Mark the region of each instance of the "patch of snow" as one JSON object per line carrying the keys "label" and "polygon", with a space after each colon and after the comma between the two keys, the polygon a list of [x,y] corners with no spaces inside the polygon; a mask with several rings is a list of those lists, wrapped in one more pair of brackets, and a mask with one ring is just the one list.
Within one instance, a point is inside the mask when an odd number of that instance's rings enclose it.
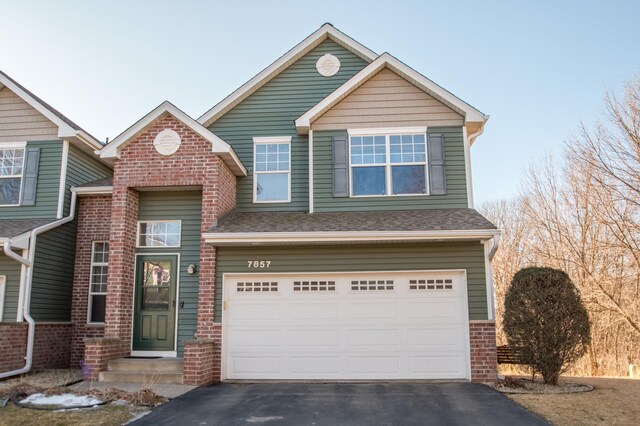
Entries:
{"label": "patch of snow", "polygon": [[264,416],[262,417],[252,416],[248,418],[247,417],[246,422],[253,423],[261,423],[273,421],[278,420],[283,420],[283,416]]}
{"label": "patch of snow", "polygon": [[51,405],[65,407],[92,406],[103,403],[101,400],[88,396],[80,396],[68,393],[60,395],[52,395],[48,396],[40,393],[35,393],[20,402],[23,403],[37,405]]}

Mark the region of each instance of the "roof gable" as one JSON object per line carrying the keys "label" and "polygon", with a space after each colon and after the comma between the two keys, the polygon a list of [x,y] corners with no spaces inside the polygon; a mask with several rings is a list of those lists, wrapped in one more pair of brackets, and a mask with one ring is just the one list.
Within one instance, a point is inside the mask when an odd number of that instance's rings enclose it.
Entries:
{"label": "roof gable", "polygon": [[294,47],[258,74],[201,116],[197,121],[207,127],[230,110],[270,81],[288,67],[325,40],[330,39],[347,49],[368,62],[372,61],[376,58],[377,54],[327,23]]}
{"label": "roof gable", "polygon": [[95,138],[61,113],[21,85],[2,71],[0,71],[0,89],[5,87],[23,100],[58,127],[58,132],[57,136],[62,139],[68,139],[75,142],[81,142],[81,145],[88,145],[95,149],[100,149],[103,145]]}
{"label": "roof gable", "polygon": [[305,134],[310,130],[311,123],[337,104],[383,69],[387,68],[441,102],[465,118],[465,123],[471,122],[484,124],[489,117],[400,61],[388,53],[384,53],[328,96],[296,120],[295,122],[298,133]]}
{"label": "roof gable", "polygon": [[101,158],[106,159],[114,159],[119,157],[121,149],[124,147],[161,116],[166,113],[171,115],[183,123],[200,136],[211,143],[213,153],[219,155],[236,176],[247,176],[247,170],[239,159],[231,146],[223,140],[204,127],[170,102],[165,101],[134,124],[119,135],[99,152]]}

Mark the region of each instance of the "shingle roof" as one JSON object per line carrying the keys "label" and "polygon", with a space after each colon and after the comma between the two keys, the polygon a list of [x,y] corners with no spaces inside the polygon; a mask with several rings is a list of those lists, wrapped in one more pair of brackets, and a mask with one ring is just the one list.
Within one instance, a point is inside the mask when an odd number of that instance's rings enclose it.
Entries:
{"label": "shingle roof", "polygon": [[24,233],[30,231],[35,228],[57,220],[58,219],[2,219],[0,222],[0,238],[10,238]]}
{"label": "shingle roof", "polygon": [[354,232],[403,231],[470,230],[494,230],[496,226],[473,209],[424,209],[423,210],[393,211],[349,212],[315,213],[286,212],[260,213],[235,212],[226,216],[216,225],[207,232],[214,233],[306,232]]}
{"label": "shingle roof", "polygon": [[78,187],[108,187],[113,186],[113,178],[110,176],[86,183],[79,185],[76,186]]}
{"label": "shingle roof", "polygon": [[68,125],[75,130],[83,131],[97,141],[100,141],[74,122],[65,116],[60,112],[44,101],[26,88],[8,75],[0,70],[0,74],[2,75],[25,92],[36,101]]}

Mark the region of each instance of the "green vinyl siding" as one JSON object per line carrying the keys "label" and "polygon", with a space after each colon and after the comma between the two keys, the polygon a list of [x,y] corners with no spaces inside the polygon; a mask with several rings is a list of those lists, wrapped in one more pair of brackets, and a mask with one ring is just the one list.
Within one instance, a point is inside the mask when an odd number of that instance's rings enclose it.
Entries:
{"label": "green vinyl siding", "polygon": [[112,175],[112,171],[109,167],[102,163],[93,156],[84,152],[70,144],[67,167],[64,215],[69,215],[70,201],[71,194],[70,190],[71,187],[94,181]]}
{"label": "green vinyl siding", "polygon": [[183,307],[178,309],[178,356],[182,357],[184,349],[184,342],[193,339],[196,329],[198,298],[198,273],[192,274],[187,273],[188,264],[198,264],[200,255],[200,242],[202,199],[201,191],[179,191],[174,192],[141,192],[140,197],[138,220],[181,220],[181,246],[176,248],[138,248],[137,253],[142,254],[165,253],[180,253],[178,304],[184,303]]}
{"label": "green vinyl siding", "polygon": [[31,314],[35,321],[39,322],[54,321],[70,321],[73,279],[75,256],[75,248],[77,225],[76,220],[53,229],[37,236],[32,282],[32,289],[30,309]]}
{"label": "green vinyl siding", "polygon": [[55,218],[57,212],[60,177],[62,153],[62,141],[41,141],[37,142],[28,142],[26,146],[30,148],[36,147],[40,148],[40,158],[38,170],[38,179],[36,193],[36,203],[32,206],[24,206],[4,207],[0,206],[0,219],[48,218]]}
{"label": "green vinyl siding", "polygon": [[253,247],[218,247],[217,252],[216,291],[215,303],[216,311],[216,321],[221,321],[222,282],[224,273],[255,273],[256,269],[249,269],[247,264],[249,260],[272,261],[267,273],[299,273],[359,271],[394,271],[464,269],[467,273],[469,316],[471,320],[480,320],[487,319],[487,300],[484,255],[484,246],[479,242],[454,242],[447,243],[343,245],[321,246]]}
{"label": "green vinyl siding", "polygon": [[[297,61],[210,126],[210,130],[233,146],[238,156],[250,173],[247,177],[239,177],[237,181],[237,211],[308,211],[308,137],[298,135],[293,121],[367,65],[365,61],[331,40],[326,40]],[[254,136],[292,136],[291,149],[291,203],[253,204],[253,140]],[[316,63],[319,58],[327,53],[334,54],[341,62],[340,71],[334,76],[328,78],[320,75],[316,69]]]}
{"label": "green vinyl siding", "polygon": [[343,211],[385,210],[402,210],[428,208],[468,208],[465,166],[463,133],[461,127],[431,127],[427,130],[429,134],[445,134],[445,162],[447,186],[447,195],[421,196],[351,197],[334,198],[332,190],[332,138],[336,136],[347,136],[347,131],[317,131],[313,133],[314,179],[314,212]]}
{"label": "green vinyl siding", "polygon": [[[0,275],[6,276],[5,288],[3,317],[0,318],[0,322],[15,322],[16,320],[19,291],[21,266],[18,262],[10,258],[3,254],[0,254]],[[21,254],[19,250],[17,254]]]}

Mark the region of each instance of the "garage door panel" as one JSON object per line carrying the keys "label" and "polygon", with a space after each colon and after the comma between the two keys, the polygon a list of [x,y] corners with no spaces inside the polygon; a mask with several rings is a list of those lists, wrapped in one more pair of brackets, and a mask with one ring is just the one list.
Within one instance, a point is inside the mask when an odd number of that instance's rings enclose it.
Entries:
{"label": "garage door panel", "polygon": [[296,301],[290,301],[291,304],[289,308],[289,317],[291,321],[302,320],[332,320],[336,321],[339,320],[339,303],[335,302],[323,303],[311,301],[302,302]]}
{"label": "garage door panel", "polygon": [[400,339],[400,331],[397,329],[391,329],[372,328],[368,329],[354,329],[348,330],[348,346],[351,348],[358,348],[362,349],[363,346],[370,347],[381,347],[388,346],[397,347]]}
{"label": "garage door panel", "polygon": [[395,319],[398,315],[398,309],[397,304],[390,302],[385,303],[365,302],[360,302],[350,301],[347,307],[348,313],[348,318],[356,320],[366,320],[389,319]]}
{"label": "garage door panel", "polygon": [[280,356],[275,356],[271,357],[265,356],[243,356],[240,355],[231,357],[229,361],[230,365],[230,369],[233,374],[243,378],[254,377],[256,374],[261,375],[269,375],[280,374],[282,371],[282,360]]}
{"label": "garage door panel", "polygon": [[421,347],[421,349],[450,350],[460,350],[464,349],[464,337],[459,327],[449,326],[451,327],[431,327],[409,328],[407,331],[407,345],[413,349],[417,347]]}
{"label": "garage door panel", "polygon": [[430,321],[437,319],[445,320],[450,319],[454,320],[460,318],[460,301],[449,299],[442,299],[440,300],[431,300],[409,301],[407,304],[407,316],[409,320],[417,320],[426,319]]}
{"label": "garage door panel", "polygon": [[348,358],[349,368],[349,372],[356,375],[364,375],[368,377],[384,374],[400,374],[400,361],[399,356],[352,356]]}
{"label": "garage door panel", "polygon": [[231,324],[242,323],[252,323],[268,320],[277,320],[282,319],[282,307],[277,301],[260,303],[241,301],[236,299],[234,305],[234,309],[229,311],[229,320]]}
{"label": "garage door panel", "polygon": [[249,348],[278,348],[282,346],[282,330],[278,329],[250,328],[246,329],[232,329],[229,335],[229,344],[231,349],[245,350]]}
{"label": "garage door panel", "polygon": [[302,376],[304,378],[323,378],[329,375],[336,375],[340,373],[340,357],[335,356],[331,357],[307,356],[301,357],[293,356],[289,358],[290,372],[294,375]]}
{"label": "garage door panel", "polygon": [[438,355],[425,356],[419,355],[409,356],[408,359],[409,372],[416,374],[423,374],[434,375],[443,378],[456,378],[463,365],[463,356],[461,353],[458,357],[454,357],[449,354],[437,356]]}
{"label": "garage door panel", "polygon": [[[462,273],[427,273],[366,274],[361,276],[347,274],[294,276],[266,274],[259,278],[248,277],[225,280],[224,289],[227,306],[224,316],[225,326],[225,375],[227,379],[361,380],[366,379],[451,379],[468,377],[468,330],[465,281]],[[246,282],[269,282],[269,292],[246,292]],[[437,285],[438,279],[444,288],[428,290],[429,280]],[[235,283],[245,282],[244,292],[234,292]],[[359,289],[353,289],[355,280]]]}
{"label": "garage door panel", "polygon": [[304,348],[311,347],[326,347],[335,348],[339,347],[340,333],[338,329],[311,329],[308,328],[304,329],[296,329],[290,331],[290,346],[294,348],[300,347]]}

